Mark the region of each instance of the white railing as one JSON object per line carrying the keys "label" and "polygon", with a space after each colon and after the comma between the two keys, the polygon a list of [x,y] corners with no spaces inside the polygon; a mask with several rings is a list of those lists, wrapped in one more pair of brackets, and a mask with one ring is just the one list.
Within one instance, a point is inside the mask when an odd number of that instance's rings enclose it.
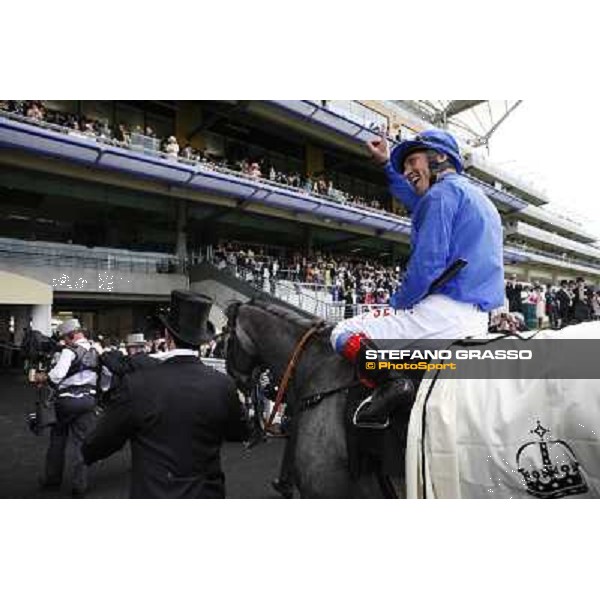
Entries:
{"label": "white railing", "polygon": [[540,241],[547,244],[558,248],[561,250],[565,249],[586,257],[590,258],[600,259],[600,249],[594,247],[583,243],[566,238],[555,233],[544,230],[521,221],[517,221],[507,227],[507,235],[514,234]]}
{"label": "white railing", "polygon": [[584,267],[595,274],[600,274],[600,263],[596,264],[582,259],[574,259],[571,257],[563,256],[513,241],[509,244],[505,244],[504,248],[509,251],[536,259],[543,257],[552,261],[551,264],[561,267],[573,268],[578,267]]}
{"label": "white railing", "polygon": [[76,267],[113,270],[136,271],[148,273],[175,273],[184,265],[177,256],[168,254],[139,252],[113,248],[99,248],[90,249],[79,245],[65,244],[50,242],[34,242],[16,239],[0,238],[0,262],[44,266]]}
{"label": "white railing", "polygon": [[351,318],[368,313],[373,313],[373,316],[386,316],[397,312],[387,304],[346,304],[342,302],[331,302],[326,304],[325,309],[325,315],[322,317],[328,322],[334,324],[344,319]]}
{"label": "white railing", "polygon": [[395,312],[388,304],[347,304],[343,302],[333,302],[328,299],[329,293],[319,292],[307,293],[300,283],[272,278],[257,277],[252,270],[221,263],[218,267],[239,279],[268,294],[280,300],[334,324],[343,319],[352,317],[372,311],[376,316],[388,314]]}
{"label": "white railing", "polygon": [[386,131],[388,127],[388,118],[384,115],[373,109],[353,100],[346,101],[332,100],[326,102],[325,108],[349,120],[353,121],[366,128],[374,130],[377,128],[382,132]]}

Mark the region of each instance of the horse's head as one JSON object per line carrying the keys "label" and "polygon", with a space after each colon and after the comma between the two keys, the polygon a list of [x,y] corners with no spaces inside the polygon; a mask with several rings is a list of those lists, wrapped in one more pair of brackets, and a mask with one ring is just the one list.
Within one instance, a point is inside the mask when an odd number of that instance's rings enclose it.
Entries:
{"label": "horse's head", "polygon": [[[315,339],[323,339],[326,324],[321,320],[313,317],[306,317],[284,307],[254,299],[246,303],[237,302],[230,304],[226,311],[227,320],[226,355],[227,372],[235,379],[241,389],[245,391],[250,387],[257,370],[263,367],[268,367],[277,379],[282,378],[291,363],[293,371],[301,361],[308,370],[313,371],[316,363],[322,360],[324,352],[318,351],[311,360],[306,360],[305,350],[309,345],[313,348],[322,345],[313,343]],[[324,343],[326,355],[332,355],[328,340]]]}
{"label": "horse's head", "polygon": [[226,310],[227,322],[227,333],[225,339],[225,346],[226,366],[228,374],[233,377],[239,388],[247,392],[251,386],[254,369],[259,365],[259,358],[257,348],[245,329],[242,320],[238,317],[242,302],[234,302],[228,306]]}

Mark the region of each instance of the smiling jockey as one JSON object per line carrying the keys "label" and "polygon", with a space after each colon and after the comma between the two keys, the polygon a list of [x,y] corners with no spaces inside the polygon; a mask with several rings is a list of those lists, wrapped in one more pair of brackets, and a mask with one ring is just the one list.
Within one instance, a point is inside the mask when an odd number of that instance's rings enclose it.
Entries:
{"label": "smiling jockey", "polygon": [[[357,362],[362,340],[391,339],[457,339],[469,336],[480,337],[486,335],[489,311],[504,304],[503,235],[500,217],[495,207],[483,192],[462,175],[463,167],[457,142],[447,131],[432,129],[401,143],[390,153],[385,135],[366,144],[375,161],[384,168],[392,196],[407,208],[412,218],[411,255],[401,287],[391,298],[390,303],[397,313],[378,317],[368,313],[340,322],[332,332],[331,341],[336,351],[352,362]],[[367,425],[371,412],[374,419],[378,418],[393,397],[409,395],[412,391],[411,382],[404,380],[384,381],[369,400],[363,412]],[[452,278],[430,293],[430,286],[457,260],[466,261],[466,266]]]}

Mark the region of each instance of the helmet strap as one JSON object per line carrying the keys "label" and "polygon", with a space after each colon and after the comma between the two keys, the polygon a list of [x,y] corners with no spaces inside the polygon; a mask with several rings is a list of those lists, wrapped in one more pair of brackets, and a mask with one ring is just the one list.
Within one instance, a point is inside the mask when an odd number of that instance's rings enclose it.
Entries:
{"label": "helmet strap", "polygon": [[440,154],[434,150],[428,149],[426,152],[430,174],[430,185],[434,184],[438,181],[438,177],[440,173],[450,168],[454,169],[454,166],[451,161],[447,159],[441,162],[436,159]]}

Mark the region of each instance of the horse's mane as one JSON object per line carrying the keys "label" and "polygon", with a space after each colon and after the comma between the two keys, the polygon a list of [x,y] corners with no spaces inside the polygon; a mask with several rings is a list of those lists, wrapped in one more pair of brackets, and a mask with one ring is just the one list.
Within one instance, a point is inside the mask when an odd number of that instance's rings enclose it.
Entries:
{"label": "horse's mane", "polygon": [[307,329],[317,324],[322,323],[322,320],[317,317],[306,317],[299,314],[293,310],[277,304],[267,302],[257,299],[253,299],[248,304],[259,308],[273,315],[286,320],[303,329]]}

